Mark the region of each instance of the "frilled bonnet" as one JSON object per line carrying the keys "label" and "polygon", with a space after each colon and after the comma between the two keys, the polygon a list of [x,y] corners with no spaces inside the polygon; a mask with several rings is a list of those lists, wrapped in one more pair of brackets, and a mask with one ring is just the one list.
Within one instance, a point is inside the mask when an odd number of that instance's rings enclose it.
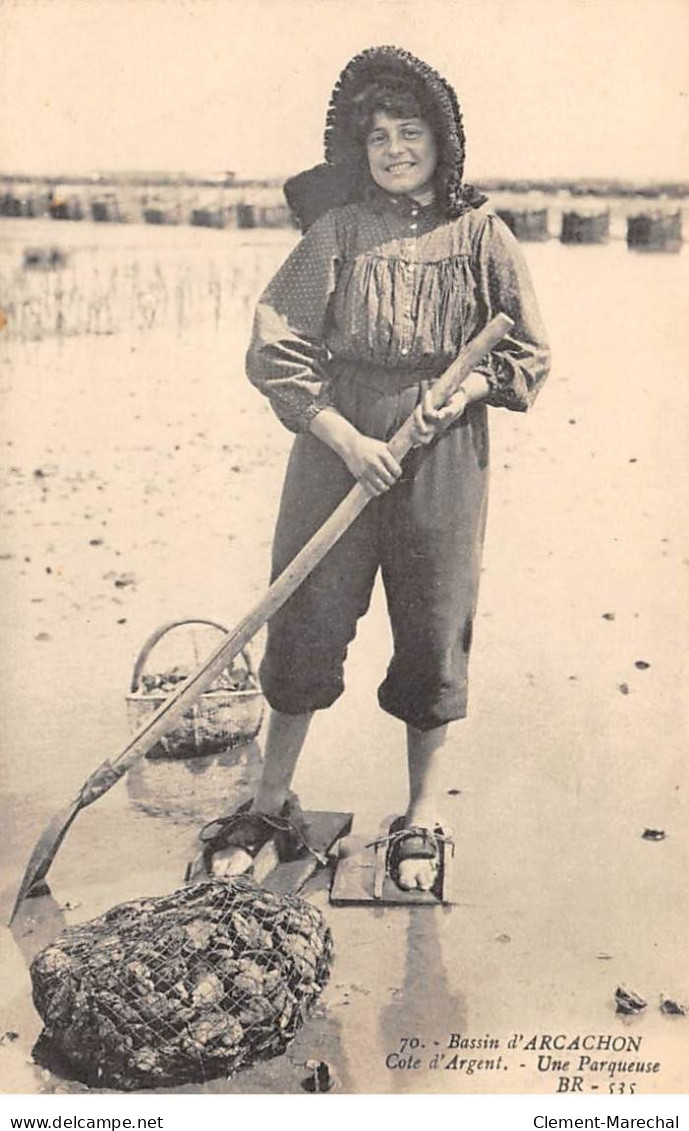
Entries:
{"label": "frilled bonnet", "polygon": [[438,165],[436,173],[436,204],[447,219],[452,219],[486,200],[473,187],[462,183],[465,154],[465,140],[461,112],[455,92],[448,82],[430,66],[407,51],[393,46],[369,48],[353,58],[342,72],[333,90],[327,114],[325,132],[325,162],[288,180],[284,187],[286,199],[304,231],[322,214],[332,208],[364,199],[371,194],[372,185],[365,153],[357,129],[361,101],[373,83],[398,85],[401,79],[415,94],[434,130],[438,152]]}

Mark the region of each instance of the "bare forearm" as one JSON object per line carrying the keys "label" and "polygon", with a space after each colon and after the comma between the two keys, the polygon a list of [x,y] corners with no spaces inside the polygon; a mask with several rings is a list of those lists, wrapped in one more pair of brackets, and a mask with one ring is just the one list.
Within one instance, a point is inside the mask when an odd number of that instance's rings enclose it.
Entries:
{"label": "bare forearm", "polygon": [[461,387],[466,395],[467,403],[471,403],[475,401],[484,399],[488,394],[490,387],[487,377],[482,373],[474,371],[462,382]]}
{"label": "bare forearm", "polygon": [[360,434],[352,424],[333,407],[325,407],[312,418],[309,427],[309,431],[329,447],[346,462],[350,451]]}
{"label": "bare forearm", "polygon": [[354,478],[360,482],[371,496],[382,494],[395,483],[402,473],[401,467],[384,442],[364,435],[335,409],[331,407],[325,407],[310,422],[309,429],[316,437],[331,448],[343,461]]}

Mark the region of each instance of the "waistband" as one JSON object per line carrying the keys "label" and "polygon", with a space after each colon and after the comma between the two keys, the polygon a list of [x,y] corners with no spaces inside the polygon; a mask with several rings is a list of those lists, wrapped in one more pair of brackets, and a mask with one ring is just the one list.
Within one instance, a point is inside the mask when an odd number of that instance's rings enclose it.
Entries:
{"label": "waistband", "polygon": [[348,380],[353,381],[364,387],[383,394],[392,394],[404,388],[417,387],[430,384],[444,372],[445,366],[436,363],[432,366],[416,366],[408,368],[385,367],[352,359],[332,358],[329,365],[329,374],[335,381]]}

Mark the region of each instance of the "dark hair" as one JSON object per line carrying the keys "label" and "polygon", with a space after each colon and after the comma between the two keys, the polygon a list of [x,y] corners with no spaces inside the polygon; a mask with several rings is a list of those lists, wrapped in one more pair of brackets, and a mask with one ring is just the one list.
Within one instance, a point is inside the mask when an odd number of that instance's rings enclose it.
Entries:
{"label": "dark hair", "polygon": [[410,82],[392,79],[387,81],[370,83],[353,98],[352,115],[350,122],[350,128],[359,142],[365,144],[376,113],[383,112],[393,117],[400,118],[412,117],[424,119],[436,135],[437,129],[433,105]]}
{"label": "dark hair", "polygon": [[[346,129],[357,155],[357,163],[359,167],[359,180],[366,192],[373,188],[368,161],[366,143],[375,115],[381,111],[395,118],[413,117],[423,119],[432,130],[436,143],[440,142],[440,124],[435,106],[422,87],[407,76],[386,75],[368,83],[352,96]],[[437,193],[445,180],[442,175],[442,148],[438,143],[438,162],[433,179]]]}

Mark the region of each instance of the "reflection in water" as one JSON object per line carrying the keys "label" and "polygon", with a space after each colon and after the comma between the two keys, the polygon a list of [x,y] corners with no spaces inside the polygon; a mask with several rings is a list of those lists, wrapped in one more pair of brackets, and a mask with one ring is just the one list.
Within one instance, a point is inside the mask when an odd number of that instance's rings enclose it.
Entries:
{"label": "reflection in water", "polygon": [[[464,998],[451,993],[440,940],[441,917],[449,913],[441,909],[409,909],[406,938],[404,982],[395,999],[380,1011],[379,1022],[381,1045],[386,1054],[400,1052],[403,1038],[418,1039],[422,1069],[416,1071],[394,1066],[389,1069],[390,1090],[400,1092],[441,1091],[435,1073],[428,1071],[426,1066],[434,1053],[442,1050],[448,1034],[466,1030],[466,1003]],[[407,1061],[413,1051],[407,1047],[400,1057]]]}
{"label": "reflection in water", "polygon": [[153,816],[170,816],[209,820],[234,808],[254,795],[261,772],[262,760],[258,742],[252,741],[208,756],[170,760],[158,759],[154,760],[142,759],[128,772],[126,779],[128,795],[135,806]]}
{"label": "reflection in water", "polygon": [[63,911],[49,891],[44,895],[25,899],[20,906],[10,929],[10,933],[23,956],[28,966],[39,951],[51,944],[67,925]]}

